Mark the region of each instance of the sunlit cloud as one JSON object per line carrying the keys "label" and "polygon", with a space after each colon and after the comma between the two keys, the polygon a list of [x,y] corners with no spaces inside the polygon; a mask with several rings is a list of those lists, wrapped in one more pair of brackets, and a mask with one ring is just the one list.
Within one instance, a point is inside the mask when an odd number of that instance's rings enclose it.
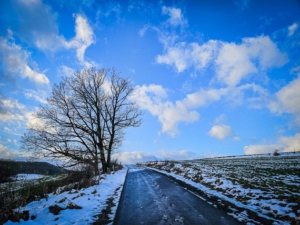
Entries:
{"label": "sunlit cloud", "polygon": [[300,76],[297,77],[297,78],[293,80],[289,83],[281,88],[270,101],[268,106],[271,111],[271,112],[279,114],[287,113],[295,115],[296,119],[296,123],[299,127],[300,125],[300,103],[299,105],[300,99],[300,93],[299,89],[300,85]]}
{"label": "sunlit cloud", "polygon": [[37,84],[49,84],[49,80],[45,74],[40,72],[38,72],[38,69],[34,69],[28,65],[31,60],[30,57],[30,53],[23,49],[22,50],[22,46],[15,44],[13,39],[10,37],[6,38],[8,39],[2,38],[0,36],[0,62],[5,68],[5,72],[10,75],[8,76],[12,76],[14,77],[19,75],[19,73],[22,78],[27,78],[31,81]]}
{"label": "sunlit cloud", "polygon": [[216,125],[212,127],[208,134],[212,137],[214,137],[218,139],[223,139],[227,137],[232,135],[233,133],[233,132],[230,126],[226,125]]}

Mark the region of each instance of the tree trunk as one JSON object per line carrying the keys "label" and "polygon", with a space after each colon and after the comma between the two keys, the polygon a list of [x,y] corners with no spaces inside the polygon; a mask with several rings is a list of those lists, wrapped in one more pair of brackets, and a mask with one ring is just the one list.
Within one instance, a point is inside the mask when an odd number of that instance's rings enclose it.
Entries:
{"label": "tree trunk", "polygon": [[111,166],[111,150],[109,149],[106,151],[108,152],[107,157],[107,167],[110,168]]}
{"label": "tree trunk", "polygon": [[99,164],[98,160],[98,156],[96,155],[95,159],[94,168],[95,176],[98,176],[99,175],[99,171],[98,164]]}
{"label": "tree trunk", "polygon": [[107,172],[107,165],[104,154],[102,153],[100,154],[101,158],[102,167],[102,171],[105,175]]}

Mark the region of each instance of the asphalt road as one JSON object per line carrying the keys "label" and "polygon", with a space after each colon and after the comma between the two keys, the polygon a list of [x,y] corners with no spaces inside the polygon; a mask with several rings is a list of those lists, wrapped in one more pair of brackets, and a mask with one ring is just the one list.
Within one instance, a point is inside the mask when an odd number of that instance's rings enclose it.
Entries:
{"label": "asphalt road", "polygon": [[144,225],[175,224],[201,225],[210,224],[208,225],[217,224],[228,224],[232,225],[236,224],[240,224],[235,220],[224,212],[214,207],[167,178],[153,171],[135,166],[128,166],[129,168],[128,174],[125,183],[119,205],[114,222],[114,225],[127,225],[146,224]]}

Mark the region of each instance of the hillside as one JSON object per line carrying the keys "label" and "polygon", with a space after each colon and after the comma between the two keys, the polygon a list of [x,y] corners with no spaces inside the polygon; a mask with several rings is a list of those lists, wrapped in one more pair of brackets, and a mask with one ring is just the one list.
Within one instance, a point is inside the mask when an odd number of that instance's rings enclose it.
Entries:
{"label": "hillside", "polygon": [[63,173],[64,171],[63,169],[49,163],[45,162],[25,162],[0,159],[0,178],[1,176],[0,182],[3,182],[7,181],[10,176],[13,176],[20,173],[25,174],[34,174],[51,175],[55,175]]}

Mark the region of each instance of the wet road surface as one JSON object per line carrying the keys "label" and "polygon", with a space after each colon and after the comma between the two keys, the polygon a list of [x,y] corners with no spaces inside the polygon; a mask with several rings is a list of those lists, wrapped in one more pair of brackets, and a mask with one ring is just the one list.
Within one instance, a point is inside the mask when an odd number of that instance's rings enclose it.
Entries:
{"label": "wet road surface", "polygon": [[114,222],[114,225],[130,225],[143,224],[147,225],[184,224],[194,225],[215,224],[227,224],[234,225],[239,223],[224,212],[214,207],[191,193],[167,178],[153,171],[135,166],[128,166],[128,173],[123,190],[118,209]]}

